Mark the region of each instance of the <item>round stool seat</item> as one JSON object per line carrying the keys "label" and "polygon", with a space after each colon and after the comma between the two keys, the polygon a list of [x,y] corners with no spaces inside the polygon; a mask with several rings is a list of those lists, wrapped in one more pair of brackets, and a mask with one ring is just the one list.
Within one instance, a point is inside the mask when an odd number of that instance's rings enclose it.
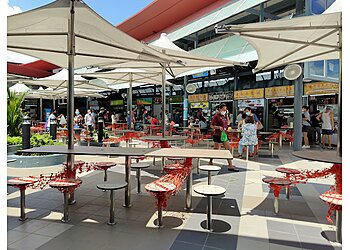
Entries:
{"label": "round stool seat", "polygon": [[286,174],[299,174],[302,172],[296,169],[281,167],[278,168],[276,168],[276,171]]}
{"label": "round stool seat", "polygon": [[116,163],[114,162],[99,162],[94,165],[99,168],[104,170],[107,169],[111,168],[112,167],[116,166]]}
{"label": "round stool seat", "polygon": [[203,165],[199,166],[199,169],[203,171],[217,171],[221,170],[221,167],[213,165]]}
{"label": "round stool seat", "polygon": [[98,184],[96,185],[98,189],[107,190],[116,190],[124,188],[127,186],[127,182],[123,181],[119,181],[121,182],[113,183],[108,183]]}
{"label": "round stool seat", "polygon": [[199,185],[194,187],[194,191],[199,194],[207,196],[216,196],[224,194],[226,191],[226,189],[222,187],[215,185]]}
{"label": "round stool seat", "polygon": [[14,178],[7,181],[7,185],[10,186],[23,186],[30,185],[38,181],[38,179],[30,177],[16,177],[18,178]]}
{"label": "round stool seat", "polygon": [[74,187],[79,185],[83,182],[79,179],[63,178],[65,179],[58,179],[51,181],[48,183],[50,187],[55,188],[65,188]]}
{"label": "round stool seat", "polygon": [[129,145],[139,145],[141,143],[139,142],[129,142]]}
{"label": "round stool seat", "polygon": [[172,191],[176,189],[176,186],[173,184],[166,182],[157,181],[150,183],[145,186],[145,189],[150,192],[156,192],[154,193],[161,192],[165,192]]}
{"label": "round stool seat", "polygon": [[281,186],[288,186],[292,184],[292,182],[286,179],[277,177],[266,177],[262,179],[262,181],[268,184],[278,185]]}
{"label": "round stool seat", "polygon": [[[81,160],[77,160],[79,161],[75,161],[74,164],[75,166],[79,166],[85,164],[85,162]],[[67,166],[67,162],[63,162],[64,165]]]}
{"label": "round stool seat", "polygon": [[139,169],[143,168],[147,168],[151,166],[150,165],[149,163],[142,162],[138,162],[140,163],[133,163],[131,164],[131,168],[141,168]]}
{"label": "round stool seat", "polygon": [[329,204],[335,205],[342,206],[342,194],[333,193],[329,193],[327,192],[320,195],[320,199]]}

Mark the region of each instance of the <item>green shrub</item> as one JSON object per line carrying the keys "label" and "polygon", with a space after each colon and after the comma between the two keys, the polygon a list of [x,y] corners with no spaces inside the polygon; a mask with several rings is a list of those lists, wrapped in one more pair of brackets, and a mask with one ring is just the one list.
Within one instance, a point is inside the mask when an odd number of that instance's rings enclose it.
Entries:
{"label": "green shrub", "polygon": [[10,145],[15,145],[22,144],[22,137],[20,136],[11,136],[7,135],[7,144]]}
{"label": "green shrub", "polygon": [[30,139],[30,143],[31,147],[37,147],[49,145],[66,145],[58,141],[52,140],[51,136],[48,134],[33,134]]}
{"label": "green shrub", "polygon": [[7,88],[7,133],[11,136],[19,136],[21,133],[20,129],[22,122],[23,118],[22,109],[21,107],[26,93],[17,93]]}

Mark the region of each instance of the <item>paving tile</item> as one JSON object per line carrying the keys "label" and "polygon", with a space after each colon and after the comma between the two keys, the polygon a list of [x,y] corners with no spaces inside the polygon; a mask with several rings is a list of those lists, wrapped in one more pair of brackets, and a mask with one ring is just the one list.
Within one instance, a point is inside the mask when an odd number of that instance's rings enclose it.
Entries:
{"label": "paving tile", "polygon": [[210,233],[205,244],[205,246],[214,247],[225,249],[236,249],[237,243],[237,235],[225,234],[220,234]]}
{"label": "paving tile", "polygon": [[7,232],[7,244],[9,245],[15,242],[24,238],[29,235],[29,233],[23,232],[12,230],[11,230]]}
{"label": "paving tile", "polygon": [[53,238],[51,237],[39,235],[31,234],[26,237],[22,239],[17,241],[14,243],[9,245],[10,248],[24,250],[33,250],[38,248],[48,242]]}
{"label": "paving tile", "polygon": [[182,230],[179,234],[176,239],[178,241],[185,242],[193,244],[205,245],[204,244],[208,236],[208,233],[204,232],[198,232],[194,231]]}
{"label": "paving tile", "polygon": [[269,220],[267,222],[267,226],[269,231],[275,231],[292,234],[296,235],[296,232],[293,224],[284,222],[281,222]]}
{"label": "paving tile", "polygon": [[275,231],[269,231],[268,234],[270,243],[279,244],[286,246],[301,248],[301,244],[300,244],[298,236],[295,234],[284,233]]}
{"label": "paving tile", "polygon": [[50,223],[49,225],[42,228],[35,232],[35,234],[45,235],[46,236],[55,237],[59,235],[74,226],[72,225],[67,224],[52,222],[54,223]]}
{"label": "paving tile", "polygon": [[203,246],[204,245],[201,245],[191,244],[187,242],[175,241],[171,247],[170,250],[202,250]]}
{"label": "paving tile", "polygon": [[30,220],[19,226],[15,228],[14,229],[14,230],[24,232],[33,233],[44,227],[49,225],[52,222],[40,220]]}
{"label": "paving tile", "polygon": [[239,236],[241,237],[238,237],[237,245],[237,249],[250,249],[269,250],[269,243],[267,239],[255,238],[249,237],[245,237]]}

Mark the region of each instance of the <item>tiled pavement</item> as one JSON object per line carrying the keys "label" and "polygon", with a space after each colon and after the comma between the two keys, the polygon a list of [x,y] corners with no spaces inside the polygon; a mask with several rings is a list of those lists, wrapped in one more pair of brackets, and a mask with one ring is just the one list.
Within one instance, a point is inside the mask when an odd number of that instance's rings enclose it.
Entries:
{"label": "tiled pavement", "polygon": [[[116,191],[116,225],[110,227],[106,223],[109,217],[109,193],[98,190],[95,185],[103,181],[103,173],[99,170],[82,175],[83,183],[75,192],[77,203],[69,206],[71,221],[67,223],[61,223],[63,194],[53,189],[35,190],[27,189],[26,196],[28,221],[22,222],[18,221],[19,209],[19,191],[8,187],[8,249],[20,249],[27,250],[34,249],[47,250],[78,249],[91,250],[123,249],[162,250],[171,249],[175,250],[196,249],[216,250],[225,249],[260,250],[271,249],[341,249],[340,245],[333,243],[325,238],[334,239],[334,226],[329,224],[326,219],[328,206],[318,199],[318,195],[329,189],[335,180],[331,178],[310,181],[306,184],[300,184],[292,188],[292,199],[287,201],[282,191],[280,198],[280,215],[273,215],[273,194],[261,180],[265,176],[278,176],[275,168],[282,164],[288,167],[304,169],[325,168],[328,164],[305,161],[294,157],[286,145],[286,150],[279,150],[277,158],[257,157],[248,162],[241,160],[234,160],[234,164],[241,168],[239,173],[228,172],[224,161],[213,161],[224,167],[213,178],[213,184],[225,187],[227,191],[224,197],[217,197],[213,199],[214,232],[207,232],[204,228],[206,217],[206,199],[193,192],[193,211],[184,211],[185,191],[181,190],[176,196],[170,198],[164,216],[165,227],[160,229],[153,225],[156,218],[155,199],[145,191],[140,195],[136,194],[135,172],[132,170],[132,208],[123,208],[124,191]],[[8,176],[24,176],[55,172],[60,169],[59,165],[48,168],[24,169],[8,168]],[[159,165],[142,172],[142,186],[160,176]],[[78,156],[75,158],[87,161],[110,161],[123,162],[123,158],[112,158],[93,156]],[[109,180],[122,180],[124,176],[124,167],[118,166],[110,170]],[[199,185],[207,180],[205,172],[199,174],[193,173],[193,185]]]}

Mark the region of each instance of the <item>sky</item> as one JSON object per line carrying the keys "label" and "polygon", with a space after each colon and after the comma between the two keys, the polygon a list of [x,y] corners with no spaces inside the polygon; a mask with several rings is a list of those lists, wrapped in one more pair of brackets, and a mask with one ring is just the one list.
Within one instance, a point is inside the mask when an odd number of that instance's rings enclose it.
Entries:
{"label": "sky", "polygon": [[[112,24],[116,25],[122,22],[128,18],[132,16],[141,10],[154,0],[84,0],[84,2],[96,12]],[[21,12],[33,9],[47,4],[53,2],[53,0],[7,0],[8,6],[7,15]]]}

